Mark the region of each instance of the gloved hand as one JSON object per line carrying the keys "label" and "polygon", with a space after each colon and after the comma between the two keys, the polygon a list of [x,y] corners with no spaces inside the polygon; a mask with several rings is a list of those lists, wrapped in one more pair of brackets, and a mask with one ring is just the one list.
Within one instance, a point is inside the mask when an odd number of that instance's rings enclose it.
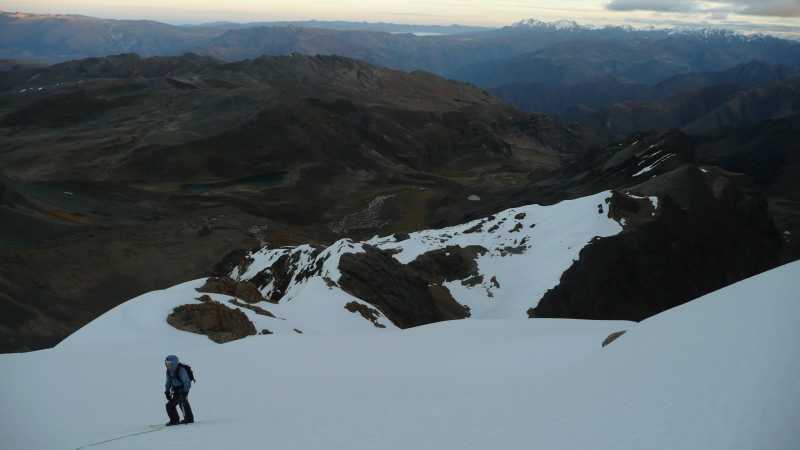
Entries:
{"label": "gloved hand", "polygon": [[164,393],[166,398],[168,401],[172,399],[172,398],[169,391],[165,391]]}

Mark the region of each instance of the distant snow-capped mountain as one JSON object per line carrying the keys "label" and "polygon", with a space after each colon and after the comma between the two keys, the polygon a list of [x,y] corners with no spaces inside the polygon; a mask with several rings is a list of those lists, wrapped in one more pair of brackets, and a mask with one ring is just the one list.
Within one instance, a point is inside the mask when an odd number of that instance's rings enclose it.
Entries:
{"label": "distant snow-capped mountain", "polygon": [[513,23],[509,28],[518,29],[527,29],[557,32],[582,31],[613,31],[651,33],[672,36],[692,36],[710,39],[725,39],[749,41],[764,39],[776,39],[772,36],[761,33],[745,33],[730,29],[684,25],[669,27],[658,27],[650,26],[634,27],[630,25],[605,25],[581,24],[573,20],[559,20],[550,22],[529,18]]}
{"label": "distant snow-capped mountain", "polygon": [[531,18],[528,18],[512,24],[512,27],[517,28],[534,28],[551,30],[556,31],[568,31],[592,29],[595,27],[586,25],[582,25],[572,20],[561,20],[550,22],[543,21]]}

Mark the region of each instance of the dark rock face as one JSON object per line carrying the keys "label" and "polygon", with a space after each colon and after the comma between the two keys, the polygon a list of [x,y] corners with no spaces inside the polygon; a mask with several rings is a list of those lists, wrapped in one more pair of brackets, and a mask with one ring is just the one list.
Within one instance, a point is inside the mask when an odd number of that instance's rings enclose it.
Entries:
{"label": "dark rock face", "polygon": [[248,320],[245,314],[238,310],[229,308],[218,302],[205,302],[201,304],[193,304],[178,306],[167,318],[167,322],[177,329],[205,335],[217,343],[224,343],[239,339],[256,334],[256,330],[252,322]]}
{"label": "dark rock face", "polygon": [[471,314],[469,307],[460,304],[453,298],[449,290],[445,287],[440,285],[433,284],[428,286],[428,290],[436,308],[444,318],[444,320],[454,320],[468,318]]}
{"label": "dark rock face", "polygon": [[415,270],[398,262],[389,253],[370,246],[365,246],[365,253],[343,255],[338,266],[341,273],[339,284],[347,292],[371,304],[377,308],[398,327],[407,328],[445,320],[460,319],[468,316],[468,311],[456,302],[445,288],[441,287],[432,291],[427,280],[423,279]]}
{"label": "dark rock face", "polygon": [[[319,272],[320,267],[309,268],[303,271],[298,272],[300,253],[282,255],[268,268],[258,273],[251,281],[258,289],[262,289],[272,283],[272,289],[267,295],[266,301],[277,304],[284,295],[294,277],[299,281],[307,278]],[[311,257],[315,256],[321,249],[315,247],[315,253]]]}
{"label": "dark rock face", "polygon": [[738,129],[729,133],[701,143],[696,150],[696,158],[702,163],[716,166],[727,171],[745,174],[753,180],[754,187],[766,195],[775,224],[785,236],[786,246],[783,261],[790,262],[800,258],[800,240],[792,237],[800,235],[800,154],[797,150],[797,145],[800,126],[800,113],[780,120],[769,121],[752,128]]}
{"label": "dark rock face", "polygon": [[267,301],[273,303],[277,303],[284,294],[290,283],[292,275],[289,265],[289,255],[284,255],[274,262],[268,270],[264,270],[258,273],[251,281],[259,288],[263,288],[273,282],[273,289],[268,295]]}
{"label": "dark rock face", "polygon": [[253,283],[245,281],[237,281],[227,278],[212,277],[207,279],[206,283],[200,288],[198,288],[198,292],[223,294],[239,298],[249,303],[257,303],[265,300],[258,289]]}
{"label": "dark rock face", "polygon": [[593,319],[641,320],[773,267],[779,263],[781,239],[771,222],[763,198],[744,194],[730,178],[704,173],[692,166],[686,166],[630,189],[648,195],[658,195],[660,200],[657,212],[649,220],[645,219],[635,202],[612,204],[612,216],[634,217],[633,225],[617,236],[596,240],[582,250],[578,261],[563,274],[559,285],[545,294],[536,308],[529,310],[529,317],[563,317]]}
{"label": "dark rock face", "polygon": [[612,196],[608,208],[608,217],[624,224],[624,228],[635,227],[653,221],[658,211],[651,201],[647,198],[643,197],[639,198],[633,197],[616,192],[612,192]]}
{"label": "dark rock face", "polygon": [[487,250],[480,246],[471,246],[466,247],[450,246],[442,249],[425,253],[419,256],[407,265],[414,270],[424,279],[432,283],[440,283],[448,281],[462,280],[478,274],[476,259],[479,255],[485,254]]}
{"label": "dark rock face", "polygon": [[226,254],[219,262],[214,265],[210,275],[216,277],[227,277],[236,266],[241,266],[246,262],[245,259],[247,257],[248,251],[244,249],[237,249]]}

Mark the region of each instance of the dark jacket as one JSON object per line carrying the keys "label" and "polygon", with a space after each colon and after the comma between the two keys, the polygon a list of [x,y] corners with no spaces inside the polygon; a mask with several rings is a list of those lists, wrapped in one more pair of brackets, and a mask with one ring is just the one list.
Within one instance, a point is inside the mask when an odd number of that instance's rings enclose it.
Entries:
{"label": "dark jacket", "polygon": [[171,390],[174,392],[188,394],[191,387],[191,381],[186,369],[179,366],[179,361],[177,356],[173,355],[169,355],[165,360],[172,363],[166,373],[165,392],[169,392]]}

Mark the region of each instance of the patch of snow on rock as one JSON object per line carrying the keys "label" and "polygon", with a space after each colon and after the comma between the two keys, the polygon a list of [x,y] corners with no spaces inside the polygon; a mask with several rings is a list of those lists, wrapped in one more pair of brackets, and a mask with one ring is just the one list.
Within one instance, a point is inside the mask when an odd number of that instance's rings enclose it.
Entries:
{"label": "patch of snow on rock", "polygon": [[631,177],[635,178],[642,175],[654,169],[659,165],[670,158],[675,156],[675,154],[669,154],[660,158],[654,163],[642,169]]}

